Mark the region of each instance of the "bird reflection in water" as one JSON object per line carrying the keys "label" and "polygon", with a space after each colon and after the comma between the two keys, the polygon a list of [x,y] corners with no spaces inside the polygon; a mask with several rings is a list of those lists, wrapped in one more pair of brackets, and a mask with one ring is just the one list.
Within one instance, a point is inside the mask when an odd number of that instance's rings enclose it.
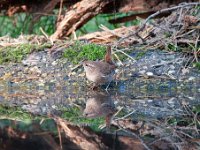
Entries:
{"label": "bird reflection in water", "polygon": [[105,120],[107,129],[111,128],[110,127],[112,117],[115,111],[116,111],[115,106],[110,94],[104,91],[92,91],[92,90],[88,92],[88,96],[89,96],[88,100],[86,102],[86,108],[84,109],[83,116],[87,118],[92,118],[103,117],[101,116],[105,117]]}

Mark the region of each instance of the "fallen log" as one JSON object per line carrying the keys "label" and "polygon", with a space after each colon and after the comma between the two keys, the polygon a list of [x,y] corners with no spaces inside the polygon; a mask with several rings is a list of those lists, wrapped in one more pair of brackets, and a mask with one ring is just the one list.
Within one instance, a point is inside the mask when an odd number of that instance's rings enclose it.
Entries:
{"label": "fallen log", "polygon": [[[103,44],[110,43],[117,40],[119,38],[123,38],[126,34],[127,36],[130,31],[135,31],[137,28],[137,26],[133,26],[129,27],[123,27],[112,30],[108,30],[110,29],[103,27],[104,31],[100,31],[87,34],[78,38],[80,40],[85,40],[89,41],[93,43],[99,43]],[[131,39],[134,40],[136,39]]]}
{"label": "fallen log", "polygon": [[88,21],[93,17],[102,12],[103,8],[111,1],[107,0],[103,0],[105,1],[99,0],[82,0],[71,7],[67,10],[63,19],[58,25],[57,29],[54,34],[50,37],[52,41],[54,41],[64,36],[68,36],[72,33],[78,28]]}
{"label": "fallen log", "polygon": [[[136,31],[138,28],[138,26],[123,27],[112,30],[111,30],[106,27],[102,25],[99,27],[104,31],[100,31],[87,34],[78,38],[80,40],[85,40],[94,43],[104,44],[111,43],[117,40],[118,39],[123,38],[130,34],[132,32]],[[151,27],[153,26],[147,26],[145,30],[144,31],[139,33],[141,37],[145,38],[144,39],[149,35],[153,28]],[[138,38],[136,37],[132,37],[126,40],[129,42],[139,43],[142,41]]]}

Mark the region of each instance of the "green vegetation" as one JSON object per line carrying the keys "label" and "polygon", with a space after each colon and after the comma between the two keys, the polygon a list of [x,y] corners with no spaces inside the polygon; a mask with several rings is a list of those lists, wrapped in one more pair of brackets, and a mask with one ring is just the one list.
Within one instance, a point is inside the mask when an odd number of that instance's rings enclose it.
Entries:
{"label": "green vegetation", "polygon": [[71,46],[65,50],[64,49],[63,57],[66,58],[73,63],[76,64],[85,59],[88,60],[92,60],[103,59],[104,56],[106,51],[106,47],[94,44],[84,44],[80,42],[76,41],[78,42],[76,42]]}
{"label": "green vegetation", "polygon": [[15,15],[10,17],[6,16],[0,16],[0,22],[1,26],[0,28],[3,29],[0,33],[0,36],[3,36],[8,35],[12,37],[17,37],[22,34],[33,34],[42,35],[42,33],[40,29],[41,27],[47,34],[51,35],[55,31],[55,27],[56,15],[46,16],[41,17],[39,21],[33,25],[31,21],[32,21],[32,15],[27,14],[23,13],[19,13],[17,14],[13,14]]}
{"label": "green vegetation", "polygon": [[131,15],[132,14],[134,13],[118,13],[114,14],[103,14],[97,15],[97,16],[93,18],[89,21],[82,27],[78,30],[77,29],[76,33],[78,36],[89,33],[101,30],[99,29],[100,25],[103,25],[112,30],[113,29],[118,28],[122,26],[126,26],[137,25],[140,23],[140,20],[135,20],[123,23],[114,24],[108,23],[110,22],[108,21],[113,19],[122,17]]}
{"label": "green vegetation", "polygon": [[138,53],[137,52],[136,60],[138,60],[142,58],[145,54],[147,52],[143,51]]}
{"label": "green vegetation", "polygon": [[[106,46],[99,45],[90,43],[91,44],[86,44],[80,41],[76,41],[74,44],[64,50],[63,57],[64,58],[66,58],[73,63],[76,64],[85,59],[88,60],[98,60],[103,59],[104,56],[106,51]],[[0,64],[7,62],[21,62],[26,56],[34,51],[39,51],[44,49],[45,48],[51,47],[51,45],[50,43],[46,43],[42,45],[33,44],[23,43],[25,44],[20,44],[11,46],[3,47],[0,48]],[[123,61],[123,60],[128,57],[124,55],[119,52],[116,52],[117,55],[119,59]],[[144,56],[146,52],[144,51],[139,52],[141,53],[137,53],[136,59],[140,59]],[[177,51],[177,49],[174,45],[170,44],[168,45],[170,49],[170,50]],[[200,71],[200,63],[197,62],[192,64],[194,64],[194,67],[197,67]],[[126,51],[127,54],[132,54],[130,53],[134,50],[131,49]],[[115,56],[114,59],[116,59]]]}
{"label": "green vegetation", "polygon": [[[19,107],[11,107],[0,105],[0,119],[1,123],[3,121],[5,125],[5,126],[12,123],[13,120],[20,121],[20,126],[23,130],[29,126],[33,123],[41,123],[41,127],[46,130],[48,129],[52,131],[53,130],[49,127],[51,126],[57,128],[53,119],[46,116],[34,115],[29,112],[26,111]],[[61,118],[63,118],[75,124],[84,125],[89,125],[92,129],[96,131],[100,131],[99,126],[103,124],[105,121],[103,117],[101,117],[93,119],[84,118],[82,115],[82,113],[78,107],[65,107],[60,109],[61,113],[62,112]],[[41,122],[41,120],[43,120],[42,123],[39,122]],[[2,123],[1,125],[0,127],[2,127]]]}
{"label": "green vegetation", "polygon": [[41,118],[39,117],[38,117],[24,110],[19,107],[11,107],[0,105],[0,116],[1,116],[0,118],[3,119],[7,118],[15,120],[17,120],[29,123],[30,122],[32,121],[30,120],[35,120]]}
{"label": "green vegetation", "polygon": [[180,118],[176,117],[172,117],[174,118],[170,118],[168,121],[168,124],[172,126],[191,126],[196,124],[196,125],[199,129],[200,125],[199,123],[198,120],[193,120],[193,118],[187,117],[180,117],[182,118],[178,117]]}
{"label": "green vegetation", "polygon": [[[29,112],[26,111],[19,107],[11,107],[0,105],[0,128],[3,128],[9,126],[15,129],[18,129],[22,131],[32,131],[34,127],[32,126],[35,124],[40,124],[41,129],[57,133],[57,127],[55,121],[52,119],[44,116],[34,115]],[[42,123],[41,121],[42,119]]]}
{"label": "green vegetation", "polygon": [[[25,130],[29,128],[29,125],[30,127],[32,123],[40,123],[42,119],[43,121],[44,122],[40,125],[43,129],[52,131],[53,127],[55,131],[56,129],[56,127],[55,123],[53,120],[53,119],[43,116],[34,115],[24,110],[19,107],[9,107],[0,105],[0,116],[1,116],[0,120],[1,122],[3,121],[5,125],[11,124],[12,120],[16,120],[21,122],[19,128],[22,128],[20,129]],[[103,124],[104,123],[104,119],[101,117],[93,119],[88,119],[83,117],[82,114],[82,113],[79,108],[75,107],[64,107],[66,108],[62,108],[62,115],[61,117],[75,124],[89,125],[92,129],[96,131],[100,131],[99,126]]]}
{"label": "green vegetation", "polygon": [[198,16],[198,14],[200,10],[200,6],[198,5],[195,6],[196,11],[193,11],[192,14],[194,16]]}
{"label": "green vegetation", "polygon": [[[13,120],[19,121],[20,123],[17,127],[22,130],[28,130],[30,127],[32,123],[40,123],[42,129],[51,131],[56,132],[57,128],[55,123],[53,119],[43,116],[35,115],[31,114],[31,113],[26,111],[19,107],[9,107],[1,105],[0,106],[0,116],[1,127],[9,125],[11,125]],[[62,114],[62,116],[61,117],[75,124],[84,125],[89,125],[92,129],[96,131],[100,131],[99,126],[103,124],[105,121],[103,117],[101,117],[93,119],[84,118],[82,115],[82,113],[78,107],[63,107],[65,108],[61,108]],[[12,127],[16,128],[16,124]],[[41,124],[41,120],[43,120],[42,122]]]}
{"label": "green vegetation", "polygon": [[164,32],[165,38],[167,38],[171,37],[171,34],[168,32]]}
{"label": "green vegetation", "polygon": [[197,106],[193,106],[192,111],[192,112],[196,114],[200,114],[200,105],[195,105]]}
{"label": "green vegetation", "polygon": [[70,107],[66,108],[63,108],[62,111],[63,112],[61,117],[69,121],[75,123],[73,124],[88,125],[95,131],[100,131],[99,126],[103,124],[104,122],[104,121],[103,117],[101,117],[93,119],[84,118],[82,115],[82,113],[78,107]]}
{"label": "green vegetation", "polygon": [[189,108],[188,106],[184,106],[187,107],[188,114],[187,116],[177,117],[170,117],[167,122],[168,122],[169,125],[180,126],[190,126],[194,125],[198,128],[200,128],[200,123],[198,119],[200,111],[200,105],[195,105],[197,106],[193,106],[193,108]]}
{"label": "green vegetation", "polygon": [[39,45],[35,44],[30,44],[26,43],[28,44],[20,44],[16,46],[17,45],[13,46],[9,46],[0,48],[0,64],[7,62],[21,62],[24,57],[28,54],[29,54],[34,51],[44,50],[43,49],[50,46],[50,44]]}
{"label": "green vegetation", "polygon": [[180,51],[180,47],[174,44],[171,44],[171,43],[167,45],[167,50],[172,51],[176,51],[174,52],[179,51]]}
{"label": "green vegetation", "polygon": [[[42,16],[39,21],[38,21],[34,24],[31,22],[33,17],[29,14],[23,13],[14,14],[14,15],[10,17],[8,16],[0,16],[0,26],[1,24],[0,36],[3,36],[8,35],[12,37],[17,37],[22,34],[32,34],[41,35],[43,34],[40,29],[41,27],[47,35],[52,35],[55,31],[56,18],[58,13],[58,10],[54,10],[53,14],[51,14],[47,16]],[[129,26],[139,24],[140,20],[136,20],[124,23],[116,24],[112,24],[108,22],[108,21],[117,17],[121,17],[129,15],[133,13],[118,13],[114,14],[102,14],[95,17],[89,21],[80,29],[75,32],[79,36],[88,33],[100,30],[99,26],[102,24],[110,29],[113,29],[122,26]]]}

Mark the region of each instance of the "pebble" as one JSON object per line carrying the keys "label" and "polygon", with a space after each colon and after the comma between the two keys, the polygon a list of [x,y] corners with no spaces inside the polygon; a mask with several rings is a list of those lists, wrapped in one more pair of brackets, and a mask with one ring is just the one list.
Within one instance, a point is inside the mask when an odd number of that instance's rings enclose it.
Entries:
{"label": "pebble", "polygon": [[175,70],[170,70],[169,69],[168,74],[174,74],[175,72]]}
{"label": "pebble", "polygon": [[191,100],[195,100],[195,97],[191,97],[190,96],[186,97],[189,98]]}
{"label": "pebble", "polygon": [[147,72],[146,75],[148,76],[152,76],[155,75],[151,72]]}
{"label": "pebble", "polygon": [[146,66],[141,67],[146,70],[149,68]]}
{"label": "pebble", "polygon": [[169,104],[174,104],[174,102],[175,98],[171,98],[167,101],[168,103]]}
{"label": "pebble", "polygon": [[146,71],[145,70],[141,70],[140,72],[139,70],[139,74],[145,74]]}
{"label": "pebble", "polygon": [[170,67],[170,69],[174,70],[175,68],[175,66],[173,65],[168,66]]}
{"label": "pebble", "polygon": [[187,80],[192,81],[196,79],[197,78],[193,77],[189,77],[189,79]]}
{"label": "pebble", "polygon": [[44,73],[40,76],[44,78],[47,77],[48,74],[46,73]]}
{"label": "pebble", "polygon": [[25,73],[27,74],[29,72],[29,68],[27,67],[25,67],[24,72]]}
{"label": "pebble", "polygon": [[57,64],[56,60],[55,62],[54,60],[52,63],[52,66],[56,66]]}
{"label": "pebble", "polygon": [[41,70],[36,66],[33,67],[29,69],[32,74],[41,74]]}

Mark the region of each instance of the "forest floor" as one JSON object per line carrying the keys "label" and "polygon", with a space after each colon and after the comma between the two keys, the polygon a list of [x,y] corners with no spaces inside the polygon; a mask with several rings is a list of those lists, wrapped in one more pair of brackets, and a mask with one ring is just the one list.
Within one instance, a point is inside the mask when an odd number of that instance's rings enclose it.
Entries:
{"label": "forest floor", "polygon": [[[92,147],[95,149],[106,149],[117,148],[119,143],[119,149],[130,148],[134,145],[136,149],[187,149],[191,148],[196,149],[200,146],[199,141],[200,116],[199,115],[200,88],[199,51],[200,53],[199,44],[199,9],[184,7],[179,9],[166,18],[158,20],[148,25],[142,26],[137,30],[139,35],[132,34],[117,41],[111,41],[114,59],[118,67],[116,70],[116,79],[106,92],[103,87],[96,91],[90,91],[81,63],[82,59],[93,57],[92,59],[101,59],[104,54],[106,45],[96,45],[91,42],[102,42],[97,38],[82,39],[78,43],[71,41],[58,41],[52,46],[50,40],[44,37],[32,36],[21,36],[17,39],[11,39],[7,37],[1,37],[0,62],[0,100],[3,107],[1,107],[2,125],[8,124],[4,119],[11,119],[9,124],[15,128],[6,128],[0,132],[5,133],[1,138],[12,146],[22,144],[24,138],[28,144],[31,141],[41,141],[41,146],[46,142],[48,148],[54,149],[67,146],[70,142],[71,149],[75,148]],[[40,136],[35,137],[34,130],[27,134],[26,131],[17,131],[22,126],[26,125],[17,120],[13,117],[30,116],[24,114],[28,113],[36,115],[50,116],[54,123],[46,124],[58,129],[56,136],[48,133],[41,129],[35,124],[28,128],[34,127]],[[98,134],[88,129],[84,126],[92,126],[105,134]],[[103,119],[97,119],[87,120],[87,113],[94,117],[98,117],[103,116]],[[20,109],[10,111],[10,107],[20,107]],[[11,142],[6,138],[8,137],[16,142]],[[50,144],[44,140],[47,139],[54,144]],[[81,55],[81,51],[87,52],[87,54]],[[77,49],[78,53],[74,53],[73,49]],[[40,124],[47,120],[43,118]],[[90,136],[93,136],[95,140],[91,140]],[[73,125],[65,120],[75,123]],[[5,142],[2,142],[7,149]],[[109,41],[104,38],[104,42]],[[144,32],[139,30],[143,28]]]}

